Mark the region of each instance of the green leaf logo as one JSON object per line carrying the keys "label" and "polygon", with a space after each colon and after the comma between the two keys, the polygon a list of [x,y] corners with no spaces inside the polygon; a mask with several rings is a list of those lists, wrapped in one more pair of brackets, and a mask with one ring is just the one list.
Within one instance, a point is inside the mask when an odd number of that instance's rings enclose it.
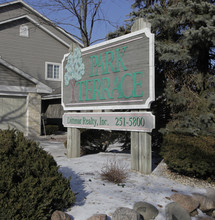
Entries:
{"label": "green leaf logo", "polygon": [[76,101],[75,100],[74,93],[75,83],[80,80],[85,73],[85,67],[83,62],[82,61],[81,51],[80,48],[75,48],[74,52],[69,54],[69,55],[67,58],[67,62],[65,66],[66,72],[64,76],[64,82],[66,86],[70,86],[68,85],[71,84],[72,90],[72,102]]}

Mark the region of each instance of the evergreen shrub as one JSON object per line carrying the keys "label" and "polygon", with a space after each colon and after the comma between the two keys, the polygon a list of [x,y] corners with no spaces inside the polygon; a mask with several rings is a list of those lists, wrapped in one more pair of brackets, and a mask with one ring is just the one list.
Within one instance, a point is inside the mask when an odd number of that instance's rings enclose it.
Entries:
{"label": "evergreen shrub", "polygon": [[[121,133],[114,131],[97,130],[93,129],[80,129],[81,135],[81,155],[93,154],[106,151],[109,145],[114,143],[117,141],[121,143],[125,138],[125,137],[121,135]],[[64,143],[65,148],[67,148],[67,139]]]}
{"label": "evergreen shrub", "polygon": [[75,198],[70,186],[70,180],[63,177],[61,173],[58,172],[58,167],[53,157],[46,152],[35,142],[24,137],[22,133],[14,130],[0,130],[0,219],[29,220],[39,220],[37,219],[43,220],[50,219],[52,213],[56,210],[62,210],[70,207],[74,202]]}
{"label": "evergreen shrub", "polygon": [[169,133],[164,135],[163,140],[161,151],[161,154],[167,164],[169,169],[178,173],[181,174],[202,179],[206,179],[210,181],[215,181],[215,137],[209,136],[191,136],[180,134]]}

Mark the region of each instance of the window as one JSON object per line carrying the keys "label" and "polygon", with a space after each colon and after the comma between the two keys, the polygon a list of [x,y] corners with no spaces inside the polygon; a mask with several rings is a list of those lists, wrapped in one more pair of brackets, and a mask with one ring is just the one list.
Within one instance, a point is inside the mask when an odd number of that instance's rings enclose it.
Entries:
{"label": "window", "polygon": [[19,31],[19,35],[23,37],[29,37],[29,29],[27,25],[21,25]]}
{"label": "window", "polygon": [[56,63],[54,63],[46,62],[46,80],[58,80],[59,82],[60,78],[60,64]]}

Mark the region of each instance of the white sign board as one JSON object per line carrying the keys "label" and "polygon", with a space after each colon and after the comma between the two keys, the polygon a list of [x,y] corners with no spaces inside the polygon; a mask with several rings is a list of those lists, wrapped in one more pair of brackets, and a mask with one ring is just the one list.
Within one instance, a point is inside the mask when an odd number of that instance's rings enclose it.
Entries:
{"label": "white sign board", "polygon": [[131,131],[146,132],[151,132],[155,127],[155,116],[150,112],[103,112],[101,113],[98,112],[94,113],[65,113],[63,116],[63,124],[65,127],[82,128],[94,129],[113,130]]}

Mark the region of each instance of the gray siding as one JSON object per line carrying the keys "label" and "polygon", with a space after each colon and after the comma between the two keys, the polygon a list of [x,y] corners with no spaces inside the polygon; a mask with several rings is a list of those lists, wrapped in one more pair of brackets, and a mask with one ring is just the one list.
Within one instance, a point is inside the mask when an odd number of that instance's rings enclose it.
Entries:
{"label": "gray siding", "polygon": [[[68,52],[69,47],[57,40],[52,36],[41,28],[31,22],[27,19],[23,18],[15,21],[0,25],[0,56],[5,60],[30,75],[49,86],[55,89],[60,87],[60,82],[58,81],[45,80],[45,62],[61,63],[64,54]],[[36,13],[28,8],[27,8],[21,3],[17,3],[15,4],[7,5],[3,7],[0,7],[0,21],[5,21],[19,17],[25,15],[27,15],[33,19],[59,38],[65,42],[69,45],[77,43],[64,33],[47,20],[40,16]],[[21,24],[27,24],[30,29],[30,37],[28,38],[19,36],[19,28]]]}
{"label": "gray siding", "polygon": [[0,96],[0,129],[8,129],[8,127],[13,128],[15,128],[23,132],[26,132],[26,98],[24,97],[8,97]]}
{"label": "gray siding", "polygon": [[69,45],[75,43],[71,38],[67,36],[56,28],[50,21],[38,16],[37,14],[25,7],[20,3],[19,3],[8,6],[7,6],[0,8],[0,19],[1,21],[6,20],[24,15],[28,15],[29,16],[40,24],[41,24],[46,28],[55,34],[69,44]]}
{"label": "gray siding", "polygon": [[1,18],[0,20],[3,21],[19,16],[23,15],[24,14],[24,10],[22,9],[21,4],[15,4],[11,5],[8,5],[4,7],[0,7],[0,16],[1,14],[0,18]]}
{"label": "gray siding", "polygon": [[[37,79],[51,87],[56,88],[60,87],[60,82],[45,80],[45,62],[52,62],[61,63],[62,58],[64,54],[68,52],[68,48],[42,30],[41,29],[25,19],[23,19],[18,21],[12,22],[10,24],[1,25],[0,30],[0,56],[8,62]],[[21,24],[25,24],[29,26],[30,33],[30,37],[19,37],[19,28]]]}
{"label": "gray siding", "polygon": [[14,72],[6,67],[2,65],[0,65],[0,92],[1,90],[1,85],[14,86],[20,86],[31,87],[35,87],[35,83],[34,85],[31,81],[27,80],[23,77]]}

